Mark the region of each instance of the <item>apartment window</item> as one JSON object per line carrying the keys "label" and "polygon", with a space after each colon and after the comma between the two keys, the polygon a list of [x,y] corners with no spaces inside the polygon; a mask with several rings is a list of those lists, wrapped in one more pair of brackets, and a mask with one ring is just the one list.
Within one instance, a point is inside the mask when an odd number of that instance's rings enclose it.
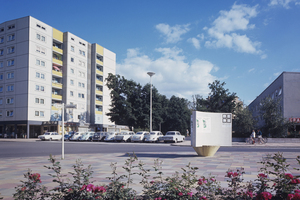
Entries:
{"label": "apartment window", "polygon": [[9,110],[11,111],[6,111],[6,116],[8,117],[12,117],[13,115],[13,110]]}
{"label": "apartment window", "polygon": [[71,38],[72,41],[75,41],[74,38]]}
{"label": "apartment window", "polygon": [[41,38],[41,41],[45,41],[45,37],[43,35]]}
{"label": "apartment window", "polygon": [[85,45],[85,43],[79,42],[79,44],[83,45],[84,47]]}
{"label": "apartment window", "polygon": [[45,66],[45,61],[44,61],[37,59],[36,60],[36,65],[43,66]]}
{"label": "apartment window", "polygon": [[74,80],[70,80],[70,84],[73,85],[74,85]]}
{"label": "apartment window", "polygon": [[14,98],[7,98],[6,101],[7,104],[13,104],[14,102]]}
{"label": "apartment window", "polygon": [[45,74],[41,74],[41,79],[45,79]]}
{"label": "apartment window", "polygon": [[81,83],[79,81],[78,83],[78,87],[81,87]]}
{"label": "apartment window", "polygon": [[1,97],[0,99],[0,105],[4,104],[3,103],[3,99]]}
{"label": "apartment window", "polygon": [[71,62],[74,62],[74,58],[71,57]]}
{"label": "apartment window", "polygon": [[35,103],[39,104],[39,98],[35,98]]}
{"label": "apartment window", "polygon": [[74,52],[75,51],[74,46],[71,46],[71,51]]}
{"label": "apartment window", "polygon": [[40,104],[44,104],[45,99],[44,101],[44,99],[40,99]]}
{"label": "apartment window", "polygon": [[45,41],[45,36],[43,36],[39,34],[37,34],[36,37],[38,40]]}
{"label": "apartment window", "polygon": [[1,29],[0,27],[0,32],[3,32],[4,30],[3,26]]}
{"label": "apartment window", "polygon": [[74,69],[72,68],[70,69],[72,74],[74,74]]}
{"label": "apartment window", "polygon": [[40,90],[43,91],[44,91],[44,86],[40,86]]}
{"label": "apartment window", "polygon": [[0,44],[4,42],[4,37],[0,37]]}
{"label": "apartment window", "polygon": [[1,60],[0,64],[0,68],[3,68],[3,62]]}
{"label": "apartment window", "polygon": [[8,35],[7,41],[13,41],[15,38],[15,34],[10,34],[12,35]]}
{"label": "apartment window", "polygon": [[39,41],[40,39],[40,34],[37,34],[36,37]]}
{"label": "apartment window", "polygon": [[74,96],[74,95],[73,91],[70,91],[70,96]]}
{"label": "apartment window", "polygon": [[39,116],[39,111],[35,111],[35,116]]}
{"label": "apartment window", "polygon": [[38,72],[36,72],[36,78],[40,78],[40,73]]}
{"label": "apartment window", "polygon": [[46,49],[42,47],[37,46],[36,48],[36,52],[43,54],[46,54]]}
{"label": "apartment window", "polygon": [[39,24],[35,25],[39,28],[44,29],[42,30],[46,30],[47,29]]}
{"label": "apartment window", "polygon": [[44,91],[44,86],[36,85],[36,91]]}
{"label": "apartment window", "polygon": [[3,92],[3,86],[0,86],[0,92]]}
{"label": "apartment window", "polygon": [[82,87],[85,88],[85,84],[83,83],[82,82]]}
{"label": "apartment window", "polygon": [[9,60],[7,62],[7,66],[13,66],[14,64],[14,59]]}
{"label": "apartment window", "polygon": [[11,72],[7,73],[7,79],[13,79],[14,77],[14,72]]}
{"label": "apartment window", "polygon": [[1,73],[0,76],[0,80],[3,80],[3,73]]}
{"label": "apartment window", "polygon": [[79,54],[85,56],[85,51],[79,50]]}
{"label": "apartment window", "polygon": [[2,49],[0,49],[0,56],[3,56],[4,54],[4,50]]}
{"label": "apartment window", "polygon": [[0,112],[0,117],[2,117],[2,109]]}
{"label": "apartment window", "polygon": [[8,25],[8,30],[16,28],[15,27],[15,25],[10,25],[9,27]]}
{"label": "apartment window", "polygon": [[8,85],[7,88],[7,92],[11,92],[14,91],[14,85]]}
{"label": "apartment window", "polygon": [[80,93],[78,93],[78,98],[84,98],[84,94]]}
{"label": "apartment window", "polygon": [[7,49],[7,53],[10,54],[15,52],[15,47],[8,47]]}

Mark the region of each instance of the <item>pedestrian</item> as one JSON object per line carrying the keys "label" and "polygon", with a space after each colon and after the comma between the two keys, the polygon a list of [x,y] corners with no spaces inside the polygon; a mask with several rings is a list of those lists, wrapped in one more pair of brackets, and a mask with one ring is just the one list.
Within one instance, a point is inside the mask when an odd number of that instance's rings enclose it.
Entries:
{"label": "pedestrian", "polygon": [[187,128],[187,136],[189,136],[189,130]]}
{"label": "pedestrian", "polygon": [[255,130],[253,130],[250,136],[250,137],[252,140],[253,144],[255,144],[255,134],[256,136]]}

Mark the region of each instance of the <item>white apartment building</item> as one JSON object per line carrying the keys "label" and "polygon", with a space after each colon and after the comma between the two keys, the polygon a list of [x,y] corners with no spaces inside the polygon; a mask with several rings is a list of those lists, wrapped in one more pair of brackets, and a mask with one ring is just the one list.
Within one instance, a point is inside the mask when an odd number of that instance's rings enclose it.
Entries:
{"label": "white apartment building", "polygon": [[61,133],[62,129],[61,121],[62,117],[61,105],[77,105],[77,109],[65,109],[64,116],[64,122],[65,131],[83,131],[87,130],[98,131],[105,131],[108,127],[115,126],[104,113],[107,113],[110,105],[110,92],[104,82],[109,73],[115,74],[116,58],[116,54],[108,50],[97,44],[92,44],[81,38],[69,32],[62,32],[30,16],[21,18],[5,22],[0,24],[0,133],[15,137],[22,137],[27,136],[27,138],[35,137],[47,131],[56,131]]}

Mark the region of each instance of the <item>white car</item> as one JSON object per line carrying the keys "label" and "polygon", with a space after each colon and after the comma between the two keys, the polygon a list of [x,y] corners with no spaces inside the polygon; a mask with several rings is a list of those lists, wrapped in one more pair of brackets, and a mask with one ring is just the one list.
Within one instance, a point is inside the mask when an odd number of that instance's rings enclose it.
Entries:
{"label": "white car", "polygon": [[104,140],[106,142],[116,141],[115,140],[115,136],[121,133],[117,132],[108,132]]}
{"label": "white car", "polygon": [[151,133],[145,135],[144,138],[145,136],[145,142],[156,142],[163,141],[160,139],[164,136],[163,135],[160,131],[154,131],[150,132]]}
{"label": "white car", "polygon": [[60,135],[56,132],[45,132],[47,133],[43,133],[45,134],[43,135],[38,136],[39,139],[44,140],[50,140],[48,141],[55,140],[60,140],[62,139],[62,135]]}
{"label": "white car", "polygon": [[124,131],[119,134],[115,136],[115,141],[120,142],[129,142],[131,141],[131,137],[135,134],[133,131]]}
{"label": "white car", "polygon": [[70,139],[70,141],[78,141],[80,137],[84,135],[86,133],[82,132],[76,132]]}
{"label": "white car", "polygon": [[79,138],[79,141],[91,141],[95,133],[96,132],[88,132],[86,133]]}
{"label": "white car", "polygon": [[143,137],[147,134],[149,134],[149,132],[145,131],[141,131],[139,132],[138,132],[134,135],[132,136],[131,141],[134,142],[143,142],[145,138]]}
{"label": "white car", "polygon": [[168,131],[165,136],[164,136],[161,138],[165,143],[170,142],[175,142],[175,143],[179,142],[183,142],[185,140],[185,136],[181,135],[182,134],[178,131]]}

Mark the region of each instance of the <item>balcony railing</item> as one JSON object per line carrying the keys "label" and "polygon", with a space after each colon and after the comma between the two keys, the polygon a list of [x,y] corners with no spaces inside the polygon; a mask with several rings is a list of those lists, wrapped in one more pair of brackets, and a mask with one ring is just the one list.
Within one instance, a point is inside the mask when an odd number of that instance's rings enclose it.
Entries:
{"label": "balcony railing", "polygon": [[101,116],[103,112],[101,111],[97,111],[96,109],[95,114],[100,114]]}
{"label": "balcony railing", "polygon": [[97,100],[96,99],[95,104],[100,105],[104,104],[103,103],[102,101]]}
{"label": "balcony railing", "polygon": [[99,80],[96,80],[96,84],[101,85],[103,85],[103,82]]}
{"label": "balcony railing", "polygon": [[62,95],[60,95],[52,94],[52,99],[58,100],[62,100]]}
{"label": "balcony railing", "polygon": [[52,87],[53,87],[57,88],[62,89],[62,86],[64,86],[60,83],[52,82]]}
{"label": "balcony railing", "polygon": [[51,109],[54,110],[58,110],[60,109],[54,106],[52,106]]}
{"label": "balcony railing", "polygon": [[61,66],[63,65],[63,61],[59,60],[55,58],[53,58],[53,63],[55,63]]}
{"label": "balcony railing", "polygon": [[99,70],[96,70],[96,74],[101,75],[103,76],[103,72]]}
{"label": "balcony railing", "polygon": [[63,76],[62,73],[63,72],[52,70],[52,75],[55,75],[61,77]]}
{"label": "balcony railing", "polygon": [[103,62],[99,61],[101,60],[96,59],[96,63],[102,65],[103,67]]}
{"label": "balcony railing", "polygon": [[58,53],[63,54],[63,50],[55,46],[53,46],[53,51],[57,52]]}
{"label": "balcony railing", "polygon": [[96,90],[96,94],[101,95],[103,95],[103,92],[98,90]]}

